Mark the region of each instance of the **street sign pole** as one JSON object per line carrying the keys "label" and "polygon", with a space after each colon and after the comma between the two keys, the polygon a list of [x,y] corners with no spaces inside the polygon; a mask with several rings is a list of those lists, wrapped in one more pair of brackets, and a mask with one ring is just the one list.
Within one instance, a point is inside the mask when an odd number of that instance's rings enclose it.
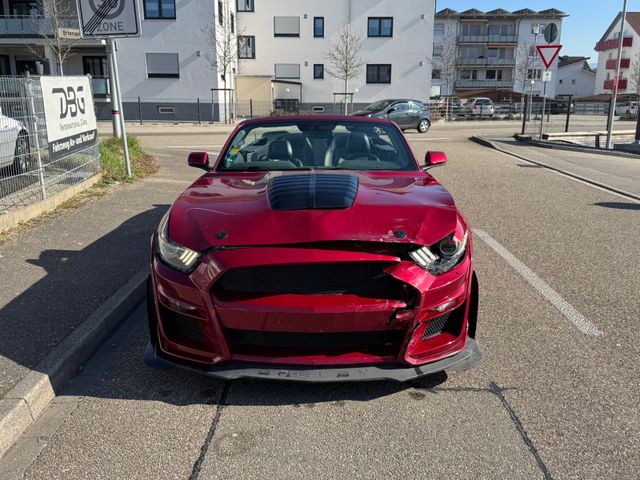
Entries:
{"label": "street sign pole", "polygon": [[122,138],[122,134],[120,126],[120,108],[118,103],[116,100],[116,94],[117,90],[114,64],[113,59],[113,46],[109,40],[107,47],[108,52],[109,68],[110,75],[109,76],[109,82],[110,96],[112,119],[113,136],[119,139]]}
{"label": "street sign pole", "polygon": [[617,95],[618,95],[620,71],[622,54],[623,41],[626,18],[627,4],[627,0],[624,0],[621,22],[621,26],[618,41],[619,43],[617,56],[616,71],[614,77],[614,91],[608,115],[606,145],[605,149],[610,149],[614,146],[612,144],[613,124]]}
{"label": "street sign pole", "polygon": [[111,53],[111,57],[113,66],[113,73],[115,89],[112,93],[112,97],[114,97],[114,102],[121,115],[118,115],[120,128],[122,135],[123,150],[127,177],[132,177],[127,138],[122,100],[119,79],[119,74],[117,60],[117,44],[111,37],[108,40]]}
{"label": "street sign pole", "polygon": [[[543,131],[544,122],[544,118],[546,103],[546,99],[547,89],[548,79],[544,78],[543,94],[542,111],[540,122],[539,135],[539,140],[542,141]],[[547,69],[545,73],[546,73],[545,78],[548,74],[549,70]]]}

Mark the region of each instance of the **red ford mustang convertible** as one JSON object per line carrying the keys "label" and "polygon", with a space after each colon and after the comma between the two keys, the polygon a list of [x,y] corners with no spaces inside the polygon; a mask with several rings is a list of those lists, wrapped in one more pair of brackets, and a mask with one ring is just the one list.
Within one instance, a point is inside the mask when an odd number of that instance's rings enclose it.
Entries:
{"label": "red ford mustang convertible", "polygon": [[178,365],[228,379],[245,377],[310,381],[394,380],[403,381],[443,370],[467,370],[477,363],[481,356],[475,339],[478,307],[478,284],[473,270],[471,232],[448,192],[426,170],[446,161],[444,153],[428,152],[423,166],[418,163],[398,126],[386,120],[348,117],[299,117],[252,120],[240,123],[212,164],[205,153],[191,153],[188,164],[207,171],[179,197],[164,217],[152,239],[151,272],[148,290],[149,345],[145,354],[146,363],[162,368]]}

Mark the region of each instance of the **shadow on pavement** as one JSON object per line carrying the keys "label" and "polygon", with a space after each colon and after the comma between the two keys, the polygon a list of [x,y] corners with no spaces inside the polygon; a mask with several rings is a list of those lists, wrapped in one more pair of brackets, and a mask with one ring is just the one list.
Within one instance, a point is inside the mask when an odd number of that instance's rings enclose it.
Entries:
{"label": "shadow on pavement", "polygon": [[[148,263],[150,237],[169,205],[157,205],[152,208],[129,219],[103,237],[79,250],[44,250],[38,258],[31,259],[26,261],[41,268],[46,272],[44,276],[25,291],[13,299],[0,310],[0,369],[3,377],[0,381],[0,397],[27,373],[21,367],[34,369],[41,360],[118,289]],[[20,275],[19,271],[6,274]]]}
{"label": "shadow on pavement", "polygon": [[596,206],[607,208],[625,210],[640,210],[640,203],[615,202],[597,202],[593,204]]}

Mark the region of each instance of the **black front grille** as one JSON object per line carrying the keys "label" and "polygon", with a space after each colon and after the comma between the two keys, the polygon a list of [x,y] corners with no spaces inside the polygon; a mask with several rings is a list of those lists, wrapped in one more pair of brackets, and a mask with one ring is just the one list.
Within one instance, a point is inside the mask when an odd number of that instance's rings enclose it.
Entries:
{"label": "black front grille", "polygon": [[403,299],[410,295],[411,287],[382,271],[391,264],[383,262],[350,262],[348,263],[308,264],[261,266],[233,269],[224,274],[214,287],[216,294],[237,293],[267,295],[291,294],[304,295],[327,295],[350,294],[371,298]]}
{"label": "black front grille", "polygon": [[248,330],[226,329],[227,338],[235,352],[241,353],[245,347],[254,352],[262,348],[274,355],[279,354],[278,350],[286,350],[288,354],[296,353],[305,354],[310,354],[315,351],[330,352],[335,354],[346,352],[374,353],[379,354],[395,354],[401,346],[405,333],[399,330],[360,332],[318,333],[271,332]]}
{"label": "black front grille", "polygon": [[268,190],[270,207],[275,210],[335,209],[343,209],[351,207],[355,199],[358,188],[358,178],[354,176],[345,174],[312,174],[276,176],[270,183]]}
{"label": "black front grille", "polygon": [[160,305],[160,319],[165,335],[171,340],[176,340],[180,338],[187,338],[200,341],[206,340],[200,325],[200,322],[195,318],[181,314]]}
{"label": "black front grille", "polygon": [[424,333],[422,338],[424,339],[441,333],[449,318],[449,313],[441,315],[430,320]]}
{"label": "black front grille", "polygon": [[429,320],[427,327],[423,333],[422,340],[425,340],[433,336],[443,333],[448,333],[456,337],[460,335],[464,320],[464,316],[466,309],[466,303],[463,303],[461,306],[451,311]]}

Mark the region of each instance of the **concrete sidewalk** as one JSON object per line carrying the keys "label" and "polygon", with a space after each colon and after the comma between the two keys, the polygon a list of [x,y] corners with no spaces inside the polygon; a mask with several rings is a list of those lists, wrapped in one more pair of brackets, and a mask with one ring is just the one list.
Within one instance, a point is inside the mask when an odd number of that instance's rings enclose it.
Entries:
{"label": "concrete sidewalk", "polygon": [[12,235],[0,244],[0,428],[4,442],[8,426],[5,413],[16,415],[16,405],[7,400],[16,398],[15,389],[22,389],[26,376],[42,369],[43,360],[117,291],[148,264],[150,238],[162,215],[180,192],[202,173],[188,168],[185,161],[177,162],[168,157],[159,157],[160,169],[158,173],[136,184],[115,186],[105,195],[75,210],[66,210],[34,227]]}
{"label": "concrete sidewalk", "polygon": [[[146,122],[141,125],[137,122],[126,122],[126,133],[138,136],[155,136],[178,135],[182,134],[187,135],[220,135],[226,138],[236,125],[235,124],[205,123],[198,124],[198,123]],[[98,132],[101,137],[112,135],[112,122],[99,121],[98,124]]]}

